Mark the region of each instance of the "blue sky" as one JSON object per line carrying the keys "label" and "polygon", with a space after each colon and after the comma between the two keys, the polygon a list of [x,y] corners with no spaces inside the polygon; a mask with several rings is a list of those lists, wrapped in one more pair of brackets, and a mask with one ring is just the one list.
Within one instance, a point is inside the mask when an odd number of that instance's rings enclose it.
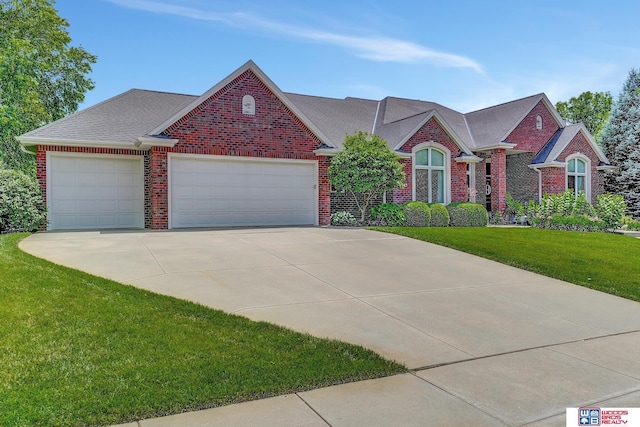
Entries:
{"label": "blue sky", "polygon": [[631,68],[640,68],[640,3],[634,0],[592,1],[442,1],[365,1],[219,0],[58,0],[55,5],[60,15],[68,20],[74,45],[81,45],[99,58],[91,73],[97,87],[87,95],[83,109],[132,88],[200,95],[251,58],[283,91],[319,96],[343,98],[348,96],[375,99],[391,96],[434,101],[462,112],[467,112],[545,91],[553,103],[576,96],[585,91],[609,91],[616,97]]}

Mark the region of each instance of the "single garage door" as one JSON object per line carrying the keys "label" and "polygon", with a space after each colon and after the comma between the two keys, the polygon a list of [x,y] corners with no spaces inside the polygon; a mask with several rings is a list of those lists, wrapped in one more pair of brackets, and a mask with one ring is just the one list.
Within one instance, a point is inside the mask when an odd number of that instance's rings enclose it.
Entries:
{"label": "single garage door", "polygon": [[143,159],[138,156],[125,157],[57,154],[50,153],[47,163],[48,173],[47,194],[49,229],[93,229],[116,228],[144,228],[144,218]]}
{"label": "single garage door", "polygon": [[311,225],[317,223],[316,216],[317,195],[316,186],[316,162],[261,160],[232,157],[189,157],[171,156],[169,161],[170,173],[170,224],[171,228],[282,225]]}

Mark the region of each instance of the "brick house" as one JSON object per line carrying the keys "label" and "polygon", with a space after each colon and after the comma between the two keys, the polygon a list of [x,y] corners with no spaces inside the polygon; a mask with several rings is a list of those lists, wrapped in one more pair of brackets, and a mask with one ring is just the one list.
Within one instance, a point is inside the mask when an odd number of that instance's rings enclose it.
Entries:
{"label": "brick house", "polygon": [[331,191],[326,172],[332,156],[341,150],[345,135],[361,130],[379,134],[399,156],[404,166],[407,186],[386,196],[387,201],[401,203],[412,199],[447,204],[454,201],[470,201],[485,204],[490,211],[504,210],[507,192],[524,201],[571,188],[584,190],[592,200],[603,191],[603,170],[609,168],[608,160],[583,125],[566,125],[543,93],[470,113],[463,114],[435,103],[389,97],[379,101],[354,98],[335,99],[284,93],[250,60],[201,96],[195,96],[133,89],[89,108],[18,137],[24,149],[36,156],[37,176],[46,198],[49,229],[148,228],[152,229],[270,225],[327,225],[332,210],[341,209],[341,195]]}

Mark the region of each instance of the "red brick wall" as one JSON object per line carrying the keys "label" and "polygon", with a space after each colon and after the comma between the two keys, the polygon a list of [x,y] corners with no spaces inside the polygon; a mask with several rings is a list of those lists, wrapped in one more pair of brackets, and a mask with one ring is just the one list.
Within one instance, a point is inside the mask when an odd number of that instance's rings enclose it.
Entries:
{"label": "red brick wall", "polygon": [[506,182],[507,178],[506,171],[506,151],[503,149],[493,150],[491,157],[491,186],[492,190],[491,195],[491,210],[495,211],[499,210],[504,211],[506,207]]}
{"label": "red brick wall", "polygon": [[[313,151],[322,144],[303,123],[250,71],[246,71],[204,102],[198,107],[167,129],[165,134],[181,141],[170,151],[206,154],[296,159],[316,160]],[[255,98],[255,115],[242,115],[242,97],[248,94]]]}
{"label": "red brick wall", "polygon": [[554,194],[561,193],[565,191],[566,180],[565,175],[565,168],[559,167],[550,167],[546,168],[541,168],[542,190],[542,196],[549,194]]}
{"label": "red brick wall", "polygon": [[319,225],[330,225],[331,202],[330,199],[330,185],[327,172],[330,164],[330,157],[318,157],[319,203],[318,207],[319,221]]}
{"label": "red brick wall", "polygon": [[413,173],[412,166],[412,161],[409,157],[409,159],[401,159],[400,162],[402,163],[405,174],[405,183],[407,184],[404,188],[398,189],[393,190],[392,200],[387,200],[390,202],[401,204],[412,200],[412,177]]}
{"label": "red brick wall", "polygon": [[[401,148],[402,151],[411,152],[416,145],[427,142],[432,141],[442,145],[451,151],[450,163],[451,167],[450,181],[451,183],[451,201],[468,201],[468,193],[466,167],[466,163],[459,163],[454,160],[461,155],[462,151],[453,140],[445,131],[435,118],[431,118],[428,122],[407,141]],[[403,161],[405,165],[405,169],[407,188],[394,191],[394,202],[401,203],[411,199],[412,195],[412,169],[411,158]]]}
{"label": "red brick wall", "polygon": [[578,133],[567,146],[558,157],[558,161],[566,161],[567,158],[573,154],[578,153],[582,154],[589,158],[591,162],[591,169],[590,173],[591,183],[591,200],[592,204],[595,204],[597,200],[597,196],[604,191],[602,184],[602,178],[601,173],[596,169],[600,161],[595,151],[581,132]]}
{"label": "red brick wall", "polygon": [[168,199],[168,164],[167,149],[163,147],[152,147],[149,152],[146,160],[150,172],[145,181],[145,195],[149,195],[146,201],[145,208],[150,210],[145,210],[145,225],[153,229],[168,229],[168,210],[169,206]]}
{"label": "red brick wall", "polygon": [[[541,100],[506,138],[507,143],[517,143],[516,149],[529,151],[537,153],[550,139],[559,128],[552,114]],[[536,119],[538,115],[542,117],[543,124],[543,128],[540,130],[536,128]]]}

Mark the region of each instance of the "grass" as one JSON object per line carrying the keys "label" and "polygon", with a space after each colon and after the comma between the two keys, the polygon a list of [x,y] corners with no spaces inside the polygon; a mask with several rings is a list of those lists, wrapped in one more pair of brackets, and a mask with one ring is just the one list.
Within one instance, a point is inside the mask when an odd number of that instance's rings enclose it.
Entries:
{"label": "grass", "polygon": [[74,425],[106,425],[200,409],[347,382],[385,376],[406,371],[403,366],[389,361],[362,347],[314,337],[262,322],[256,322],[191,303],[141,290],[50,263],[20,251],[16,244],[27,235],[0,235],[0,426]]}
{"label": "grass", "polygon": [[374,229],[401,235],[452,248],[547,276],[640,302],[640,239],[615,234],[570,232],[538,229],[533,228],[466,227],[429,228],[388,227],[379,227]]}

